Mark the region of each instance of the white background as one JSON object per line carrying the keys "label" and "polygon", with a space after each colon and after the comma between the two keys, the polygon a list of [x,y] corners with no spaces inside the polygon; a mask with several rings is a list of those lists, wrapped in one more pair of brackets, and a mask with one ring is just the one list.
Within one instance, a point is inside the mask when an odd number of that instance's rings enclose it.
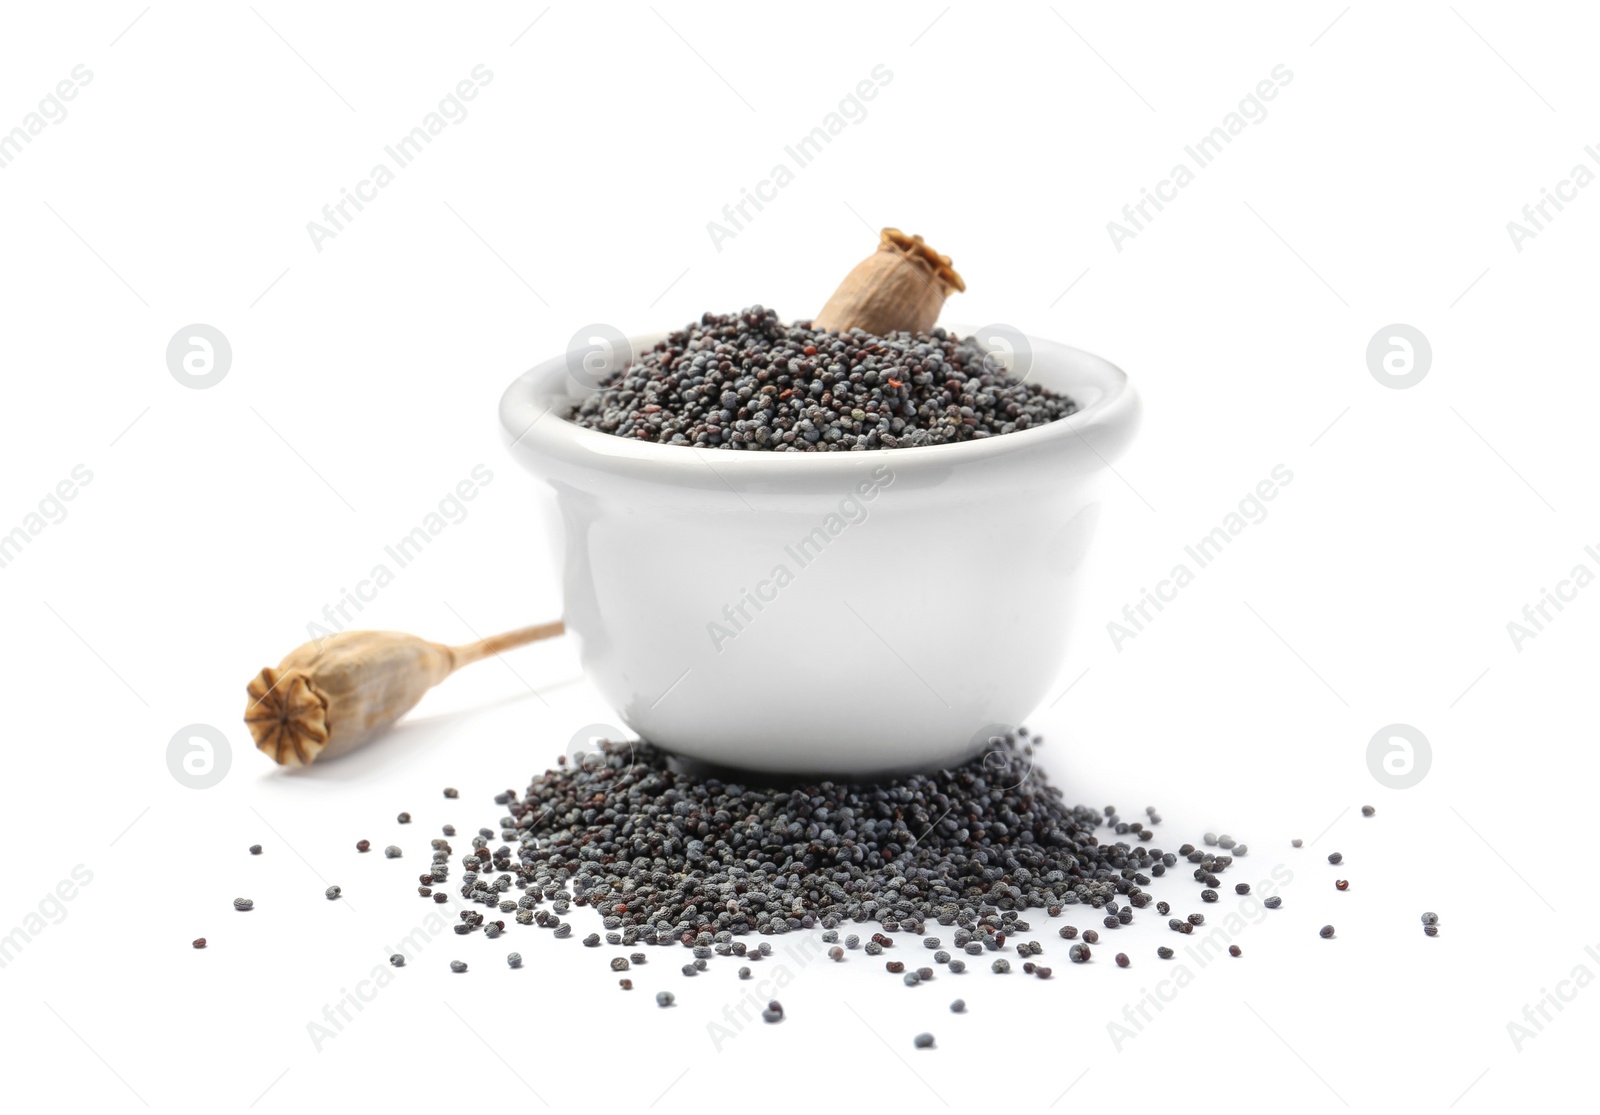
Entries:
{"label": "white background", "polygon": [[[500,1096],[538,1108],[873,1103],[1097,1107],[1135,1095],[1205,1111],[1291,1100],[1299,1109],[1499,1110],[1580,1088],[1600,1001],[1587,987],[1518,1049],[1506,1026],[1579,966],[1600,974],[1599,901],[1584,877],[1595,762],[1592,687],[1600,589],[1585,590],[1519,651],[1505,627],[1600,543],[1592,490],[1594,244],[1600,189],[1588,187],[1518,252],[1506,229],[1598,141],[1593,15],[1577,6],[1254,4],[1219,14],[1185,5],[657,5],[342,6],[262,4],[9,6],[1,28],[0,129],[15,127],[79,63],[94,77],[0,174],[1,531],[17,526],[80,463],[94,477],[0,574],[9,723],[0,810],[7,851],[0,934],[46,907],[45,927],[0,969],[0,1060],[11,1093],[119,1110],[287,1110],[352,1102],[410,1110]],[[252,749],[240,719],[246,684],[481,463],[493,483],[358,619],[450,642],[559,615],[558,583],[535,524],[536,485],[502,454],[494,407],[506,382],[592,321],[639,333],[755,302],[809,317],[886,224],[920,232],[953,257],[971,287],[945,308],[951,321],[1003,321],[1107,356],[1135,377],[1148,418],[1110,493],[1061,699],[1037,715],[1049,772],[1074,801],[1163,810],[1166,847],[1215,827],[1252,845],[1234,880],[1289,869],[1284,908],[1241,934],[1244,957],[1205,966],[1137,1036],[1114,1042],[1107,1025],[1174,970],[1153,949],[1179,940],[1148,916],[1078,968],[1038,917],[1053,982],[975,973],[909,991],[858,952],[844,965],[789,963],[788,1022],[715,1043],[706,1026],[745,991],[726,960],[686,982],[679,950],[656,950],[624,996],[599,951],[516,926],[505,939],[439,939],[319,1049],[307,1029],[428,913],[412,889],[439,824],[494,824],[493,794],[545,768],[579,725],[610,718],[561,642],[477,666],[438,689],[393,736],[346,761],[286,776]],[[1136,640],[1114,647],[1105,627],[1280,463],[1295,480]],[[481,62],[494,76],[456,122],[319,253],[306,227]],[[1294,77],[1255,123],[1120,252],[1105,228],[1281,63]],[[705,229],[881,63],[894,75],[869,108],[720,252]],[[1415,789],[1389,790],[1368,773],[1368,739],[1394,721],[1426,733],[1433,766]],[[1423,330],[1434,365],[1417,387],[1391,391],[1368,373],[1367,342],[1391,322]],[[168,339],[193,322],[225,332],[234,361],[217,387],[192,391],[167,371]],[[194,722],[225,732],[233,765],[214,789],[189,790],[168,773],[168,740]],[[59,906],[45,900],[78,864],[93,878]],[[361,837],[407,847],[399,862],[353,852]],[[1193,885],[1179,876],[1163,892],[1189,910]],[[1419,932],[1423,909],[1441,913],[1440,938]]]}

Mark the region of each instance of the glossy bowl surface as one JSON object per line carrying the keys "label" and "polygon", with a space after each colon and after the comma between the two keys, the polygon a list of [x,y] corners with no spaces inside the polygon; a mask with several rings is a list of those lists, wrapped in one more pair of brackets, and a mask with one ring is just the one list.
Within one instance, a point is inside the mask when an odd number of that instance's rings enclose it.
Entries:
{"label": "glossy bowl surface", "polygon": [[[551,487],[567,627],[579,642],[584,668],[629,728],[661,747],[706,762],[763,771],[850,778],[948,766],[976,754],[996,730],[1018,724],[1050,694],[1078,619],[1074,609],[1082,563],[1099,515],[1101,483],[1136,431],[1140,403],[1125,373],[1100,358],[1054,342],[1029,337],[1028,380],[1074,397],[1080,411],[1042,427],[954,445],[853,452],[783,453],[699,449],[632,441],[578,426],[566,418],[595,387],[564,355],[537,365],[510,384],[499,405],[505,440],[514,456]],[[644,352],[665,334],[631,339],[632,352]]]}

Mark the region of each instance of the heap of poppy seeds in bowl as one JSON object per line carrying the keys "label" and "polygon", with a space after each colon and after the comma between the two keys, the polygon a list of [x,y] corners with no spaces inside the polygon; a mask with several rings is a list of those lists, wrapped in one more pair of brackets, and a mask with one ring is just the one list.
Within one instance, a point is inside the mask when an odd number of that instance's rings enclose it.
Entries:
{"label": "heap of poppy seeds in bowl", "polygon": [[1047,424],[1078,410],[1070,398],[1009,377],[990,353],[937,327],[928,333],[895,332],[881,337],[856,330],[840,333],[812,329],[808,321],[783,325],[775,311],[757,305],[729,315],[706,313],[608,377],[570,416],[579,426],[635,440],[708,448],[786,452],[843,451],[928,446],[975,440]]}

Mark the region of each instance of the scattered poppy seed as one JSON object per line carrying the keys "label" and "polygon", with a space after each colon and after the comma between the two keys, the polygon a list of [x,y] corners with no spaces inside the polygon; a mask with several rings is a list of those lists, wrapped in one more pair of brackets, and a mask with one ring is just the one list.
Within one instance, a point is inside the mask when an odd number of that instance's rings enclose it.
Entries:
{"label": "scattered poppy seed", "polygon": [[508,954],[506,959],[509,967],[515,969],[522,967],[522,957],[520,953],[515,951]]}
{"label": "scattered poppy seed", "polygon": [[450,963],[450,968],[452,972],[457,974],[466,972],[468,967],[466,963],[458,960],[452,960]]}
{"label": "scattered poppy seed", "polygon": [[947,966],[948,970],[954,974],[962,974],[965,970],[965,962],[958,958],[950,960]]}
{"label": "scattered poppy seed", "polygon": [[192,942],[192,947],[196,949],[203,949],[207,947],[207,942],[205,938],[201,937],[196,939]]}
{"label": "scattered poppy seed", "polygon": [[1335,852],[1328,855],[1328,863],[1336,865],[1342,863],[1342,853]]}
{"label": "scattered poppy seed", "polygon": [[920,1049],[932,1048],[936,1041],[931,1033],[919,1033],[914,1039],[914,1047]]}
{"label": "scattered poppy seed", "polygon": [[1330,924],[1322,927],[1318,934],[1325,939],[1334,937],[1335,933],[1334,927]]}
{"label": "scattered poppy seed", "polygon": [[1291,843],[1294,848],[1299,848],[1303,846],[1303,841],[1299,838],[1293,838]]}
{"label": "scattered poppy seed", "polygon": [[1423,925],[1423,930],[1426,936],[1431,937],[1437,937],[1439,933],[1439,927],[1435,924]]}
{"label": "scattered poppy seed", "polygon": [[655,999],[658,1007],[664,1008],[671,1007],[675,1001],[675,997],[671,991],[661,991],[656,994]]}
{"label": "scattered poppy seed", "polygon": [[966,1005],[963,999],[958,998],[952,1001],[949,1008],[952,1013],[964,1013],[966,1009]]}
{"label": "scattered poppy seed", "polygon": [[384,853],[387,858],[400,858],[402,855],[402,851],[397,845],[390,845],[385,848]]}
{"label": "scattered poppy seed", "polygon": [[1263,905],[1268,909],[1278,909],[1282,903],[1281,897],[1275,895],[1267,897],[1263,901]]}
{"label": "scattered poppy seed", "polygon": [[1093,929],[1084,931],[1082,935],[1082,941],[1089,945],[1097,944],[1099,940],[1099,934]]}
{"label": "scattered poppy seed", "polygon": [[1242,949],[1236,944],[1229,946],[1228,951],[1230,956],[1234,957],[1238,957],[1242,955]]}
{"label": "scattered poppy seed", "polygon": [[249,853],[253,855],[258,855],[262,854],[262,846],[258,844],[249,846]]}
{"label": "scattered poppy seed", "polygon": [[1368,805],[1364,805],[1361,809],[1363,816],[1370,817],[1375,814],[1375,807]]}
{"label": "scattered poppy seed", "polygon": [[370,850],[370,841],[363,839],[356,842],[356,850],[363,853]]}
{"label": "scattered poppy seed", "polygon": [[459,797],[458,789],[447,787],[443,791],[443,796],[448,799],[455,799]]}
{"label": "scattered poppy seed", "polygon": [[233,900],[233,905],[236,910],[243,911],[249,911],[253,909],[253,900],[241,897]]}
{"label": "scattered poppy seed", "polygon": [[1335,882],[1336,889],[1340,891],[1347,891],[1350,885],[1348,880],[1340,879]]}
{"label": "scattered poppy seed", "polygon": [[1118,953],[1115,957],[1115,961],[1118,966],[1122,968],[1127,968],[1131,962],[1125,953]]}
{"label": "scattered poppy seed", "polygon": [[1246,895],[1250,894],[1251,890],[1250,884],[1246,883],[1240,883],[1235,885],[1235,893],[1238,895]]}
{"label": "scattered poppy seed", "polygon": [[401,824],[409,824],[411,821],[411,815],[407,812],[401,812],[397,817],[397,822]]}
{"label": "scattered poppy seed", "polygon": [[1439,917],[1435,912],[1429,912],[1424,912],[1421,916],[1421,920],[1424,925],[1438,925]]}
{"label": "scattered poppy seed", "polygon": [[1158,958],[1167,959],[1171,959],[1174,955],[1174,950],[1166,946],[1158,946],[1157,951]]}
{"label": "scattered poppy seed", "polygon": [[325,889],[325,898],[332,900],[339,898],[342,892],[341,887],[337,885],[331,885]]}

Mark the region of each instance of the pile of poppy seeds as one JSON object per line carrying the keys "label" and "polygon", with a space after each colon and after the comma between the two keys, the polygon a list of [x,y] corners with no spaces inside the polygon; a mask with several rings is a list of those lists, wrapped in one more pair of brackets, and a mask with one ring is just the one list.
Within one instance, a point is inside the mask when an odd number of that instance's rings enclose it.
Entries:
{"label": "pile of poppy seeds", "polygon": [[600,383],[598,392],[580,404],[570,419],[580,426],[636,440],[719,449],[791,452],[846,451],[928,446],[982,439],[1052,422],[1077,411],[1072,399],[1011,377],[995,354],[937,327],[928,333],[895,332],[881,337],[856,330],[842,333],[813,329],[807,321],[784,325],[775,312],[757,305],[731,315],[705,314]]}
{"label": "pile of poppy seeds", "polygon": [[[1136,912],[1151,908],[1173,933],[1189,936],[1207,922],[1199,911],[1180,917],[1145,889],[1164,874],[1191,875],[1202,903],[1217,902],[1221,878],[1249,849],[1226,834],[1205,833],[1201,843],[1166,852],[1152,844],[1161,818],[1153,806],[1127,821],[1112,807],[1070,806],[1034,765],[1037,738],[1020,729],[988,740],[988,752],[956,768],[870,783],[749,784],[688,767],[646,742],[611,743],[535,777],[523,795],[507,789],[494,798],[506,811],[497,829],[481,828],[461,857],[459,935],[502,936],[511,920],[570,940],[572,906],[591,908],[604,930],[581,936],[584,947],[683,946],[682,977],[699,977],[719,957],[737,958],[739,980],[752,979],[751,964],[774,956],[772,943],[740,938],[820,931],[821,955],[840,963],[856,952],[875,959],[898,945],[892,933],[912,934],[931,961],[883,959],[885,970],[911,988],[936,979],[935,964],[951,975],[966,973],[969,960],[1001,976],[1015,971],[1047,981],[1055,974],[1027,919],[1032,910],[1101,927],[1057,926],[1070,964],[1088,964],[1102,937],[1134,924]],[[446,824],[416,889],[422,898],[445,904],[456,828]],[[629,950],[609,957],[610,971],[622,974],[647,963],[647,953]],[[759,1013],[769,1025],[785,1020],[783,1004],[773,999]],[[1421,918],[1428,937],[1438,935],[1438,915],[1427,911]],[[677,995],[664,989],[654,996],[658,1007],[673,1007]],[[1267,911],[1282,908],[1282,897],[1270,894],[1260,902]],[[1171,961],[1176,950],[1163,944],[1154,955]],[[932,1035],[920,1034],[913,1045],[932,1049]],[[452,958],[451,972],[467,973],[467,963]],[[511,951],[506,964],[518,969],[524,957]],[[1132,965],[1127,952],[1117,952],[1116,967]],[[959,997],[948,1005],[954,1014],[967,1012]],[[1233,893],[1248,897],[1252,886],[1240,882]]]}

